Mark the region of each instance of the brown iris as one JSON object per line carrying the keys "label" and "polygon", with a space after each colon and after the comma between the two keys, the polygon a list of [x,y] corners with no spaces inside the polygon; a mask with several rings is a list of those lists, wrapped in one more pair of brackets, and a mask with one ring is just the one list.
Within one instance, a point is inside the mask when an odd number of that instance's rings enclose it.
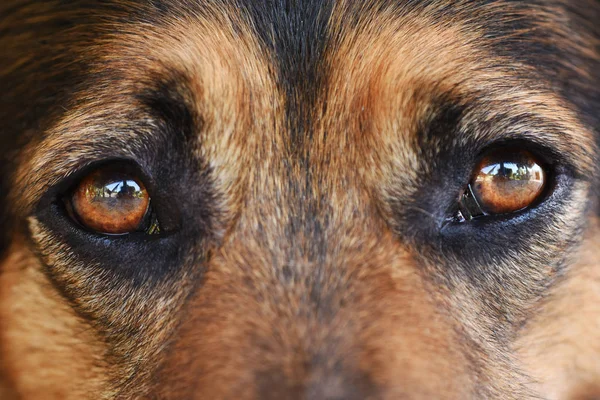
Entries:
{"label": "brown iris", "polygon": [[121,168],[109,167],[104,167],[96,170],[83,179],[72,194],[71,204],[74,213],[81,224],[94,231],[109,234],[124,234],[138,230],[142,224],[149,209],[150,199],[147,191],[141,181],[132,174]]}
{"label": "brown iris", "polygon": [[539,161],[530,153],[524,150],[516,150],[512,151],[500,150],[489,154],[483,158],[476,169],[471,185],[472,192],[483,212],[490,214],[500,214],[518,211],[531,206],[541,195],[546,184],[546,174]]}

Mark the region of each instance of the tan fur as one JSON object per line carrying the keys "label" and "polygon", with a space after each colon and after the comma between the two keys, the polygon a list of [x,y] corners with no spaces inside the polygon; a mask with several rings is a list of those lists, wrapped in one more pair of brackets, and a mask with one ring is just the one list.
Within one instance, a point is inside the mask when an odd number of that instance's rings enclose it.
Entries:
{"label": "tan fur", "polygon": [[516,347],[523,356],[524,365],[538,381],[533,384],[549,399],[590,399],[597,395],[597,386],[600,381],[600,361],[597,356],[600,350],[597,338],[600,337],[600,294],[599,286],[600,274],[598,267],[598,241],[599,227],[597,218],[590,223],[589,230],[579,254],[573,258],[573,269],[563,278],[561,283],[552,291],[536,313],[536,317],[528,323]]}
{"label": "tan fur", "polygon": [[17,243],[15,252],[2,263],[3,273],[0,279],[1,302],[4,306],[0,311],[0,320],[3,326],[0,339],[2,359],[7,380],[15,385],[15,390],[22,398],[69,399],[95,399],[111,397],[111,391],[105,389],[109,382],[104,378],[108,373],[105,363],[103,346],[91,327],[73,312],[40,269],[40,264]]}
{"label": "tan fur", "polygon": [[[71,50],[86,61],[84,86],[75,88],[56,118],[49,116],[10,160],[17,166],[9,175],[7,208],[16,227],[0,269],[0,399],[172,399],[343,398],[349,394],[371,399],[584,399],[599,396],[600,368],[600,302],[597,241],[600,230],[593,211],[597,153],[595,128],[581,118],[581,112],[529,64],[496,54],[483,25],[499,12],[515,11],[515,20],[537,17],[503,2],[479,7],[458,0],[456,14],[438,17],[444,1],[401,13],[373,2],[336,1],[327,24],[330,36],[318,64],[322,84],[295,121],[287,111],[307,102],[301,89],[286,93],[285,78],[274,52],[257,33],[258,27],[236,5],[208,4],[196,12],[160,15],[160,23],[126,22],[129,9],[153,13],[151,7],[124,2],[122,11],[99,21],[98,36],[88,40],[83,27],[61,35],[82,41]],[[136,160],[159,135],[161,122],[137,96],[165,78],[196,118],[188,147],[196,168],[209,170],[210,181],[190,183],[188,194],[201,184],[211,187],[211,223],[205,238],[195,239],[178,266],[155,283],[127,281],[103,266],[101,256],[92,262],[38,214],[38,206],[47,191],[104,154]],[[398,207],[421,193],[424,176],[434,176],[443,163],[423,162],[426,149],[442,159],[444,150],[434,137],[421,146],[422,121],[435,115],[442,94],[465,108],[459,126],[487,144],[505,137],[507,131],[521,140],[542,142],[570,161],[576,175],[563,208],[570,212],[552,214],[537,232],[528,232],[527,254],[505,261],[499,255],[489,274],[466,280],[458,255],[438,256],[398,229]],[[541,29],[551,29],[566,38],[571,32],[559,22],[564,8],[547,7],[540,11]],[[9,75],[35,62],[20,46],[8,63],[0,64],[0,75]],[[589,35],[572,46],[567,40],[560,46],[600,60],[596,39]],[[28,5],[22,11],[31,25],[52,13],[50,5],[38,13]],[[439,218],[423,208],[411,205],[400,211],[420,215],[423,221]],[[592,67],[576,65],[577,74],[592,79]],[[549,130],[533,129],[528,119],[543,120]],[[457,136],[454,146],[464,146],[467,138]],[[497,123],[507,114],[517,123]],[[64,14],[66,19],[78,17],[80,11]],[[532,288],[545,286],[542,295]]]}

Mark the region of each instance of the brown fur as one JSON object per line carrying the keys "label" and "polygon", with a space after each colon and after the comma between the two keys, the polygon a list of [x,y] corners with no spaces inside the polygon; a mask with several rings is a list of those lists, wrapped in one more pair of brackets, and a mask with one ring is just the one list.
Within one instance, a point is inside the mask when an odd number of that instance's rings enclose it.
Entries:
{"label": "brown fur", "polygon": [[[7,231],[0,268],[0,395],[2,399],[217,399],[346,398],[399,399],[590,399],[600,396],[600,330],[597,201],[597,172],[600,95],[600,33],[594,26],[600,7],[594,0],[521,2],[495,1],[388,2],[383,0],[302,3],[288,9],[289,21],[265,23],[270,7],[199,1],[10,1],[0,6],[0,42],[7,56],[0,63],[0,79],[8,93],[0,108],[2,154],[0,212]],[[528,213],[523,221],[458,244],[446,241],[435,222],[446,216],[437,203],[456,201],[478,154],[492,143],[511,140],[545,147],[573,179],[557,182],[555,205]],[[152,188],[176,210],[173,234],[146,247],[80,236],[49,213],[48,193],[95,161],[118,158],[132,160],[157,181]],[[310,31],[298,49],[290,35],[301,36]],[[110,252],[123,249],[123,263]],[[467,169],[450,174],[463,163]]]}

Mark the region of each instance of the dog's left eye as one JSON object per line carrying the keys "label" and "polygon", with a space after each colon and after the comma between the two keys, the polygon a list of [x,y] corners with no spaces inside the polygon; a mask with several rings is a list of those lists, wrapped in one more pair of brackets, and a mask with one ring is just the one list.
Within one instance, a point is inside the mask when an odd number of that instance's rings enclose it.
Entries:
{"label": "dog's left eye", "polygon": [[519,149],[502,149],[490,152],[483,157],[473,172],[473,177],[460,201],[460,210],[463,216],[468,219],[486,215],[508,214],[525,209],[535,204],[542,196],[546,188],[548,179],[547,172],[538,158],[528,151]]}
{"label": "dog's left eye", "polygon": [[157,233],[158,227],[156,221],[152,221],[152,214],[150,197],[146,188],[141,180],[132,172],[122,166],[117,165],[97,168],[82,179],[71,193],[67,202],[73,218],[86,228],[97,233],[117,235],[140,231],[145,231],[149,233]]}

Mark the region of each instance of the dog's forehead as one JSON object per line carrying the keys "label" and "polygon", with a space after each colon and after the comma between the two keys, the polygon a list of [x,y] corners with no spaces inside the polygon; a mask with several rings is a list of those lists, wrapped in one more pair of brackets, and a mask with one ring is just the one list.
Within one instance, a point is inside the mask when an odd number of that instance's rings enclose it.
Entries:
{"label": "dog's forehead", "polygon": [[[143,7],[144,18],[113,22],[112,29],[118,29],[120,35],[107,35],[89,50],[99,61],[91,66],[87,82],[76,103],[36,146],[26,156],[29,162],[21,175],[33,179],[29,171],[45,171],[44,178],[35,177],[38,190],[81,167],[82,160],[121,155],[135,157],[158,135],[134,125],[133,120],[148,120],[156,126],[157,113],[140,115],[137,111],[153,102],[163,102],[187,109],[194,115],[190,130],[199,157],[208,162],[224,191],[238,186],[239,180],[270,181],[273,194],[293,179],[306,180],[306,170],[319,167],[330,182],[358,179],[341,175],[357,169],[346,167],[361,165],[362,178],[385,185],[393,171],[403,171],[403,187],[417,186],[417,172],[432,162],[423,156],[422,125],[448,110],[458,110],[455,121],[442,121],[450,125],[455,123],[496,125],[496,129],[470,130],[490,143],[506,134],[527,134],[555,145],[558,151],[577,154],[580,170],[591,168],[592,135],[546,81],[529,79],[531,68],[521,57],[496,51],[494,45],[517,25],[518,2],[500,9],[496,3],[389,2],[373,1],[363,3],[319,1],[263,5],[231,2],[202,3],[163,2],[150,11]],[[492,20],[486,27],[473,23],[474,16]],[[503,21],[511,15],[513,19],[501,31]],[[510,121],[514,125],[511,132],[503,126]],[[468,138],[455,137],[446,140],[461,142]],[[159,6],[173,8],[163,14]],[[112,150],[126,154],[100,154]],[[322,179],[315,187],[328,187]]]}

